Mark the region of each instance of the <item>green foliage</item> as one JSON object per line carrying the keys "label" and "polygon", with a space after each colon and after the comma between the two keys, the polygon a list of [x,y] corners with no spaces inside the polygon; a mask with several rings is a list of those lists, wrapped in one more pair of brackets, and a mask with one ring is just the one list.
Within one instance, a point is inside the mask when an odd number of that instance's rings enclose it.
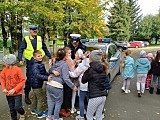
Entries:
{"label": "green foliage", "polygon": [[122,41],[120,40],[128,41],[130,37],[130,30],[129,32],[130,26],[130,18],[128,14],[128,6],[126,2],[122,0],[118,0],[110,10],[111,16],[108,17],[109,21],[108,25],[109,27],[110,36],[113,40]]}
{"label": "green foliage", "polygon": [[[2,51],[4,46],[3,45],[3,40],[0,40],[0,51]],[[7,48],[12,47],[12,45],[11,40],[8,40],[7,43]]]}
{"label": "green foliage", "polygon": [[139,0],[128,0],[128,7],[129,5],[128,9],[130,18],[130,40],[134,40],[136,37],[137,27],[141,19],[142,15],[142,14],[139,13],[141,12],[140,5],[137,4],[137,1]]}

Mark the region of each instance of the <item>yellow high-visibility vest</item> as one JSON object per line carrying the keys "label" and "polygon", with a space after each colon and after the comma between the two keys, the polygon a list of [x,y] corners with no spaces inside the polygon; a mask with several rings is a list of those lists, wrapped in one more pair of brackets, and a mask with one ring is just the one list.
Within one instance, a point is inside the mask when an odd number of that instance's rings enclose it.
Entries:
{"label": "yellow high-visibility vest", "polygon": [[[31,60],[31,59],[33,56],[33,54],[34,50],[31,42],[29,36],[25,36],[25,38],[27,45],[26,49],[25,49],[23,54],[26,59]],[[46,55],[45,54],[42,48],[42,40],[40,36],[37,36],[37,49],[35,50],[40,50],[42,52],[42,56]]]}

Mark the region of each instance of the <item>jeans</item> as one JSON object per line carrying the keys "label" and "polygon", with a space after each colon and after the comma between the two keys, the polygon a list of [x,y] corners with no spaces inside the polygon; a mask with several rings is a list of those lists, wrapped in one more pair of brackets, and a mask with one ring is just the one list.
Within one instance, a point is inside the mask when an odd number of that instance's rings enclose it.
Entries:
{"label": "jeans", "polygon": [[80,112],[80,116],[83,117],[84,117],[84,102],[86,96],[87,98],[87,103],[89,98],[88,97],[88,91],[82,91],[80,90],[79,102]]}
{"label": "jeans", "polygon": [[158,78],[158,89],[160,89],[160,76],[154,75],[153,76],[151,86],[152,87],[154,88],[155,84]]}
{"label": "jeans", "polygon": [[32,58],[31,60],[27,60],[26,58],[26,76],[27,78],[25,84],[25,88],[24,89],[25,95],[29,95],[29,93],[31,90],[31,72],[32,64],[31,66]]}
{"label": "jeans", "polygon": [[51,116],[53,111],[54,111],[54,119],[59,119],[59,115],[61,106],[63,101],[63,89],[54,87],[49,85],[46,86],[47,92],[47,96],[48,110],[48,116]]}
{"label": "jeans", "polygon": [[24,115],[25,112],[23,108],[22,107],[22,95],[18,95],[16,96],[6,96],[6,98],[8,102],[9,107],[11,116],[11,120],[17,120],[17,112],[22,115]]}
{"label": "jeans", "polygon": [[38,110],[38,114],[41,114],[43,111],[43,97],[44,99],[43,94],[43,89],[41,88],[37,88],[39,89],[33,89],[33,98],[32,102],[33,100],[32,105],[32,110],[37,109]]}

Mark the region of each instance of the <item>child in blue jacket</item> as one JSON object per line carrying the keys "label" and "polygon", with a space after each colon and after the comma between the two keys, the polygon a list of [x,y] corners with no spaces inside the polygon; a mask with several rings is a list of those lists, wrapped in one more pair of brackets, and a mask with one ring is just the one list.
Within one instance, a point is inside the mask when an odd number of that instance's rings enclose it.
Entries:
{"label": "child in blue jacket", "polygon": [[142,93],[144,93],[145,89],[145,83],[148,71],[151,69],[150,61],[146,58],[146,53],[143,49],[140,53],[140,57],[136,60],[135,65],[135,69],[137,73],[137,85],[138,97],[141,97]]}
{"label": "child in blue jacket", "polygon": [[131,80],[134,76],[134,60],[131,56],[131,50],[127,50],[125,53],[124,59],[124,63],[122,63],[123,71],[122,71],[123,85],[121,89],[126,93],[130,93],[129,86],[130,88],[130,82]]}

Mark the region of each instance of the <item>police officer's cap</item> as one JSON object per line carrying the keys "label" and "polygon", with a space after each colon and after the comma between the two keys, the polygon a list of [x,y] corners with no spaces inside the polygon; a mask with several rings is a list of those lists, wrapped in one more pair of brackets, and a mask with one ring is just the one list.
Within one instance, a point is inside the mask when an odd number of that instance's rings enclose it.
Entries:
{"label": "police officer's cap", "polygon": [[38,27],[39,26],[34,25],[30,25],[29,28],[31,30],[37,31]]}
{"label": "police officer's cap", "polygon": [[79,34],[70,34],[71,40],[71,42],[78,42],[80,39],[81,35]]}

